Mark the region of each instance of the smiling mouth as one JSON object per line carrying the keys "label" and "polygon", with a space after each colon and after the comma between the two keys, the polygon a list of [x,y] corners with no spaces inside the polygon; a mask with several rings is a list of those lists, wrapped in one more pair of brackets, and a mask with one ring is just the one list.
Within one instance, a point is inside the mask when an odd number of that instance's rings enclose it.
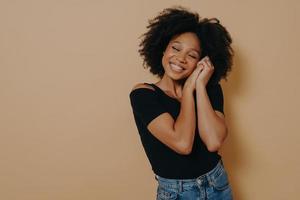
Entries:
{"label": "smiling mouth", "polygon": [[182,67],[177,65],[173,63],[170,63],[171,69],[177,72],[181,72],[185,69],[183,68]]}

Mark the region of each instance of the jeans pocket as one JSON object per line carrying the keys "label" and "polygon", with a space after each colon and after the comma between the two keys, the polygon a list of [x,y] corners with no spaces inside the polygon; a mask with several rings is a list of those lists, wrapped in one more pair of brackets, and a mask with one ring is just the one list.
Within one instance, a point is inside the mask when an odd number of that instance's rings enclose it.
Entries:
{"label": "jeans pocket", "polygon": [[213,176],[212,179],[212,184],[213,188],[220,191],[223,190],[227,189],[230,185],[229,184],[228,177],[227,173],[224,168],[221,168],[219,172],[218,171],[217,176]]}
{"label": "jeans pocket", "polygon": [[173,189],[166,188],[159,185],[157,189],[157,200],[175,200],[177,197],[177,192],[172,190]]}

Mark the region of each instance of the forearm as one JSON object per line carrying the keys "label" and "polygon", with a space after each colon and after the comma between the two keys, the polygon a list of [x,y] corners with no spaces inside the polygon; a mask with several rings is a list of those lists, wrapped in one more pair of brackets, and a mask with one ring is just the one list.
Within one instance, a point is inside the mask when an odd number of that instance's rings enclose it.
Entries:
{"label": "forearm", "polygon": [[184,89],[183,92],[183,96],[182,96],[180,112],[174,124],[174,128],[178,139],[186,151],[191,151],[193,144],[195,134],[196,124],[196,115],[194,98],[192,90],[186,89]]}
{"label": "forearm", "polygon": [[210,102],[205,86],[201,85],[197,85],[196,88],[197,109],[198,119],[197,124],[198,122],[198,128],[200,136],[202,140],[210,151],[215,151],[219,149],[221,145],[227,134],[227,128],[224,120],[219,117],[215,112]]}

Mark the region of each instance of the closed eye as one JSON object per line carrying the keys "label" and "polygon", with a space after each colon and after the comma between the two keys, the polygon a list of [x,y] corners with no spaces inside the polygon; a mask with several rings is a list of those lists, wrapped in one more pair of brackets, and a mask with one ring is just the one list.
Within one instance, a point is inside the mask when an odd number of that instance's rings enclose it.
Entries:
{"label": "closed eye", "polygon": [[174,50],[179,51],[179,49],[178,49],[173,46],[172,45],[172,49],[176,49]]}

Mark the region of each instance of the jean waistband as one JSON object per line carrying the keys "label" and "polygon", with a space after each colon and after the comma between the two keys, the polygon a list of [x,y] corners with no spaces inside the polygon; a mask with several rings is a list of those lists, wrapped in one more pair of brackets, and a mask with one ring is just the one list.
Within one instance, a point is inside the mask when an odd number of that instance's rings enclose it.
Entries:
{"label": "jean waistband", "polygon": [[206,173],[194,179],[170,179],[161,177],[155,174],[155,179],[158,181],[160,185],[170,188],[176,188],[180,187],[191,186],[196,184],[201,185],[209,184],[225,170],[224,167],[222,160],[220,159],[217,164],[213,169]]}

